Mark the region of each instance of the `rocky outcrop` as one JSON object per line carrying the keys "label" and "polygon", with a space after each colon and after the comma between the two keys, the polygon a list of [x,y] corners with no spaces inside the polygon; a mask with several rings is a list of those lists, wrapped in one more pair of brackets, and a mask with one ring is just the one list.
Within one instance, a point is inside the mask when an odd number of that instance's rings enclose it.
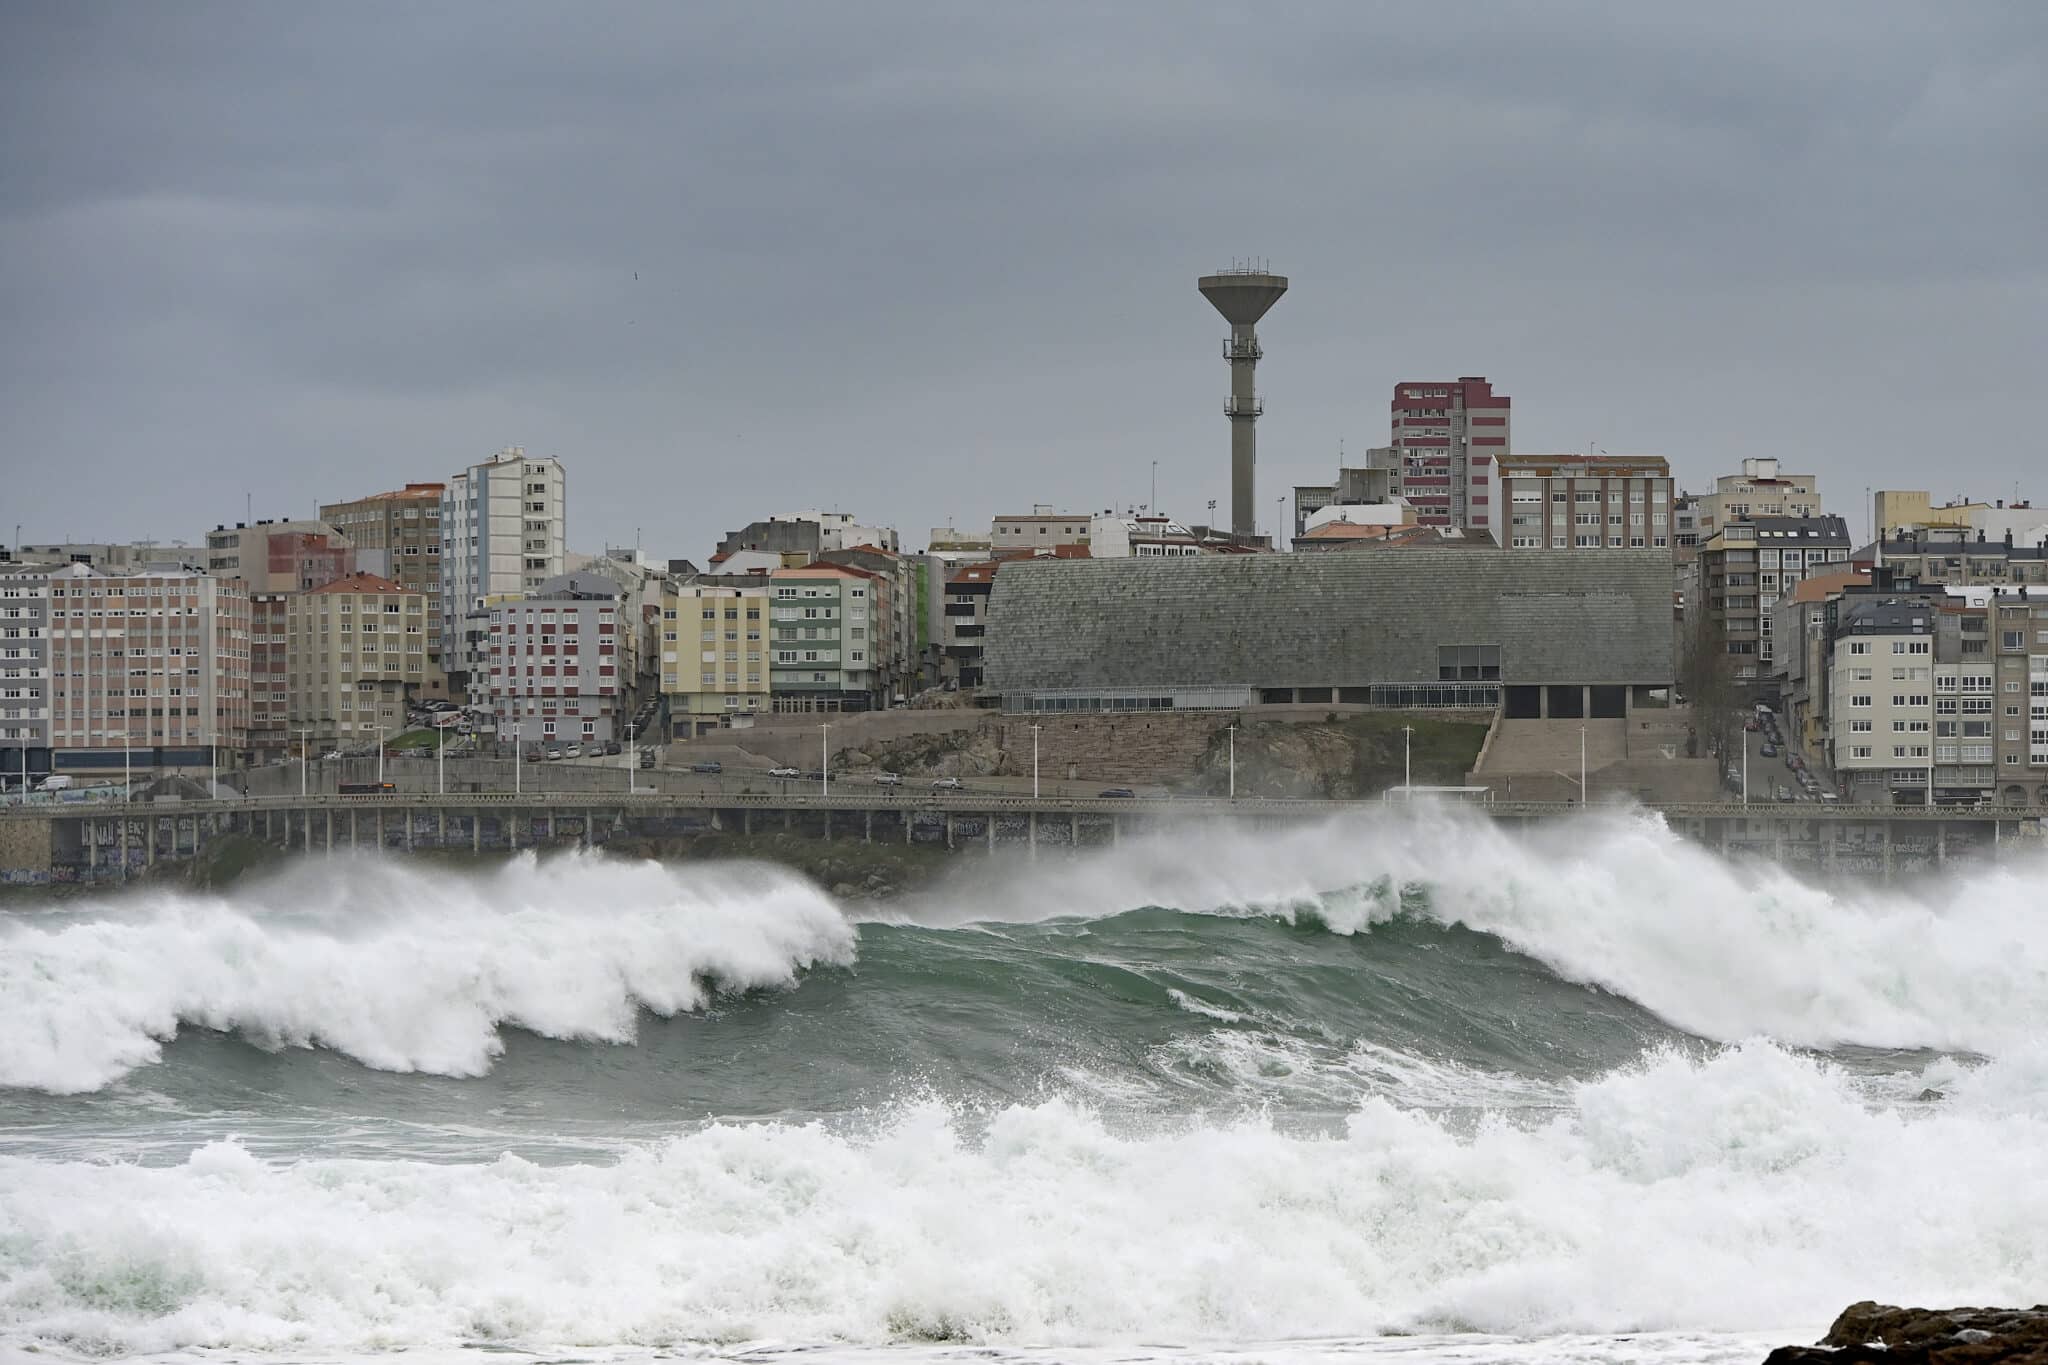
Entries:
{"label": "rocky outcrop", "polygon": [[2028,1309],[1958,1308],[1936,1310],[1896,1307],[1863,1300],[1843,1311],[1817,1346],[1784,1346],[1767,1356],[1766,1365],[2048,1365],[2048,1304]]}

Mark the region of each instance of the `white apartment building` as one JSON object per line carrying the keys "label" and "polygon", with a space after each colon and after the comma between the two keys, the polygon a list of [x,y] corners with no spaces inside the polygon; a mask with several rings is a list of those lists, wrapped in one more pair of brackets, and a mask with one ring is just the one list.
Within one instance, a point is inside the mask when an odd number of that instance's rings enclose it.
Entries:
{"label": "white apartment building", "polygon": [[1923,599],[1882,597],[1845,600],[1837,625],[1830,678],[1830,758],[1845,801],[1872,804],[1932,804],[1937,688],[1945,688],[1952,715],[1959,719],[1965,684],[1976,698],[1981,674],[1982,713],[1986,721],[1985,766],[1990,764],[1991,669],[1989,665],[1942,665],[1943,682],[1937,682],[1934,652],[1937,608]]}
{"label": "white apartment building", "polygon": [[521,447],[511,447],[452,476],[441,495],[441,653],[453,689],[455,678],[478,679],[486,662],[487,629],[470,623],[470,617],[491,599],[525,594],[566,571],[566,481],[562,463],[553,457],[529,457]]}
{"label": "white apartment building", "polygon": [[1098,559],[1137,557],[1172,557],[1196,555],[1205,552],[1200,540],[1188,526],[1166,516],[1102,514],[1089,519],[1087,539],[1089,556]]}
{"label": "white apartment building", "polygon": [[604,575],[581,573],[561,576],[521,598],[489,608],[483,691],[500,740],[521,745],[587,743],[623,739],[622,693],[627,680],[623,672],[621,588]]}

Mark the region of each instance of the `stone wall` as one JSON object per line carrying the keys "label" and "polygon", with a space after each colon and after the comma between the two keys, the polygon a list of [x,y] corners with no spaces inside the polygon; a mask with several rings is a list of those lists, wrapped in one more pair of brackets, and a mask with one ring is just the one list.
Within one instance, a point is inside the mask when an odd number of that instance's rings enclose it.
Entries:
{"label": "stone wall", "polygon": [[51,867],[53,822],[38,820],[0,820],[0,877],[36,880],[47,877]]}

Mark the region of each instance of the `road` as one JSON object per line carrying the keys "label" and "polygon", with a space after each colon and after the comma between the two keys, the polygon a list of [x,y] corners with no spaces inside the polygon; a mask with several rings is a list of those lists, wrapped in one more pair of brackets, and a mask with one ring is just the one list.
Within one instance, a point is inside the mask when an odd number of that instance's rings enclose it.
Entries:
{"label": "road", "polygon": [[[1743,737],[1748,753],[1748,797],[1751,802],[1806,799],[1793,772],[1786,763],[1784,748],[1767,758],[1760,751],[1769,738],[1760,727],[1757,731],[1745,731]],[[1821,791],[1834,790],[1824,761],[1816,761],[1816,756],[1802,752],[1800,756],[1807,762],[1821,782]],[[1779,722],[1780,732],[1796,751],[1795,736],[1787,733],[1782,716]],[[1788,795],[1781,799],[1781,790]]]}

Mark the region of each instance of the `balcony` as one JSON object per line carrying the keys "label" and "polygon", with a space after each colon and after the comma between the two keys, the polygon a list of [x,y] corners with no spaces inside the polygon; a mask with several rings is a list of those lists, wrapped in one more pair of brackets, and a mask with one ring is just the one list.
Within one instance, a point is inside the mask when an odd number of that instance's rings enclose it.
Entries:
{"label": "balcony", "polygon": [[1262,349],[1255,338],[1245,338],[1229,337],[1222,342],[1222,354],[1227,361],[1238,362],[1257,362],[1263,355]]}
{"label": "balcony", "polygon": [[1245,398],[1233,396],[1224,404],[1224,412],[1227,417],[1235,419],[1255,419],[1263,414],[1263,400],[1256,396]]}

